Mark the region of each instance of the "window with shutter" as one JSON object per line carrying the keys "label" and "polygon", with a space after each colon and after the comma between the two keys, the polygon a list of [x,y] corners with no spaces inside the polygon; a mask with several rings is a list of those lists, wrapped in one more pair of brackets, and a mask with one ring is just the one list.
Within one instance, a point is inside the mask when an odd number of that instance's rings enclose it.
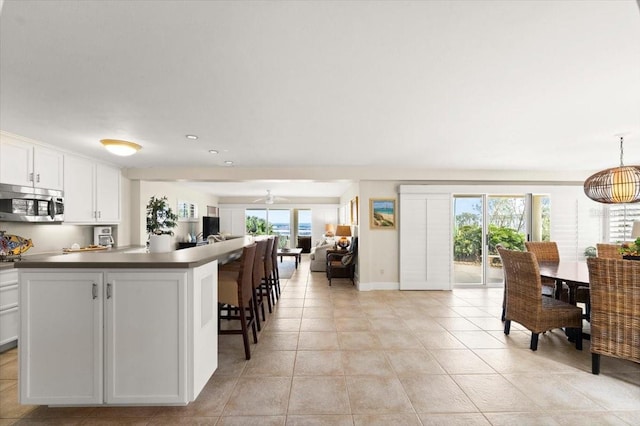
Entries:
{"label": "window with shutter", "polygon": [[634,220],[640,221],[640,203],[633,204],[620,204],[610,205],[608,211],[609,226],[608,227],[608,241],[611,243],[616,243],[631,240],[631,232]]}

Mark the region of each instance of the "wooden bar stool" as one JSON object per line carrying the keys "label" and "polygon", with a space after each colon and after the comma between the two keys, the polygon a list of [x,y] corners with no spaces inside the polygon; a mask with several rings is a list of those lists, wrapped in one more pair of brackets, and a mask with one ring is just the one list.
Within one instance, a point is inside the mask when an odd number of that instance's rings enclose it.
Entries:
{"label": "wooden bar stool", "polygon": [[274,245],[274,238],[267,238],[267,244],[264,259],[264,272],[262,280],[260,287],[260,293],[262,298],[266,296],[269,313],[272,313],[275,300],[272,295],[272,284],[271,279],[274,263],[272,252]]}
{"label": "wooden bar stool", "polygon": [[262,312],[262,321],[266,321],[264,306],[264,298],[260,288],[265,271],[264,266],[266,254],[266,250],[268,245],[268,240],[262,240],[256,241],[256,253],[253,268],[252,280],[254,300],[254,305],[257,327],[260,332],[261,328],[261,325],[259,317],[259,310]]}
{"label": "wooden bar stool", "polygon": [[[271,278],[273,289],[275,293],[275,298],[279,300],[280,292],[281,294],[279,272],[277,258],[277,252],[280,238],[277,234],[274,239],[274,244],[272,250],[272,260],[273,268],[271,272]],[[274,302],[275,305],[275,299]]]}
{"label": "wooden bar stool", "polygon": [[[219,334],[242,334],[246,359],[250,360],[249,326],[252,330],[254,343],[257,343],[256,318],[253,299],[253,267],[255,259],[257,245],[255,243],[248,246],[244,247],[238,271],[226,270],[222,269],[218,271],[218,305],[219,317],[218,328]],[[221,319],[240,320],[241,329],[221,330],[220,323]],[[233,307],[237,311],[237,315],[232,315]],[[227,314],[223,316],[222,312],[226,308]]]}

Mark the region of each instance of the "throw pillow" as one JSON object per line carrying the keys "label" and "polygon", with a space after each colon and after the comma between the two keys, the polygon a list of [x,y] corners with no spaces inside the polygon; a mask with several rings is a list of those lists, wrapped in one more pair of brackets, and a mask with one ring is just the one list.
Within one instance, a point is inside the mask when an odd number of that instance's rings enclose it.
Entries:
{"label": "throw pillow", "polygon": [[347,254],[343,256],[341,260],[342,264],[345,266],[349,265],[351,263],[353,256],[352,254]]}

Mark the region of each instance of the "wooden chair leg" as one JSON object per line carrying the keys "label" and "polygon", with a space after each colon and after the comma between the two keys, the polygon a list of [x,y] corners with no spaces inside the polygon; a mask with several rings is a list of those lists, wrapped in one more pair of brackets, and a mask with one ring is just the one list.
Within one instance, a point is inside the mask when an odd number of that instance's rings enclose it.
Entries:
{"label": "wooden chair leg", "polygon": [[532,333],[531,339],[530,348],[532,351],[537,351],[538,339],[539,334],[537,333]]}
{"label": "wooden chair leg", "polygon": [[504,322],[504,333],[505,335],[509,335],[510,331],[511,320],[507,320],[505,321]]}
{"label": "wooden chair leg", "polygon": [[248,319],[251,325],[252,329],[254,344],[258,343],[257,335],[257,331],[256,318],[253,314],[254,312],[254,308],[253,301],[250,300],[248,304],[249,305],[247,308]]}
{"label": "wooden chair leg", "polygon": [[274,268],[274,284],[275,296],[278,301],[281,293],[280,284],[279,272],[278,267]]}
{"label": "wooden chair leg", "polygon": [[268,278],[264,278],[264,282],[261,286],[262,297],[266,296],[268,304],[268,309],[269,313],[272,313],[272,309],[273,305],[272,304],[272,300],[270,294],[270,287],[269,283]]}
{"label": "wooden chair leg", "polygon": [[246,314],[244,313],[244,309],[242,309],[242,313],[239,316],[239,318],[241,325],[243,341],[244,345],[245,355],[246,360],[250,360],[251,357],[250,352],[250,346],[248,332],[246,317]]}
{"label": "wooden chair leg", "polygon": [[574,329],[575,337],[575,346],[577,350],[582,350],[582,329],[580,328],[576,328]]}
{"label": "wooden chair leg", "polygon": [[258,331],[261,331],[261,326],[258,309],[258,305],[257,301],[259,296],[258,295],[258,289],[254,288],[253,293],[253,304],[255,320],[257,327]]}
{"label": "wooden chair leg", "polygon": [[600,373],[600,354],[594,353],[592,353],[592,374],[597,375]]}

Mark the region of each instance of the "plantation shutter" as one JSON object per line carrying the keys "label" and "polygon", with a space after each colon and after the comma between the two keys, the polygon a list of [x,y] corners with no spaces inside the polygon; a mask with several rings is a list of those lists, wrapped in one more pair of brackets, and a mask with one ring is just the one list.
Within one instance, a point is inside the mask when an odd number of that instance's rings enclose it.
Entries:
{"label": "plantation shutter", "polygon": [[617,243],[631,240],[631,232],[634,220],[640,221],[640,203],[635,203],[633,204],[624,204],[610,205],[608,210],[609,222],[608,233],[609,231],[608,241],[611,243]]}

